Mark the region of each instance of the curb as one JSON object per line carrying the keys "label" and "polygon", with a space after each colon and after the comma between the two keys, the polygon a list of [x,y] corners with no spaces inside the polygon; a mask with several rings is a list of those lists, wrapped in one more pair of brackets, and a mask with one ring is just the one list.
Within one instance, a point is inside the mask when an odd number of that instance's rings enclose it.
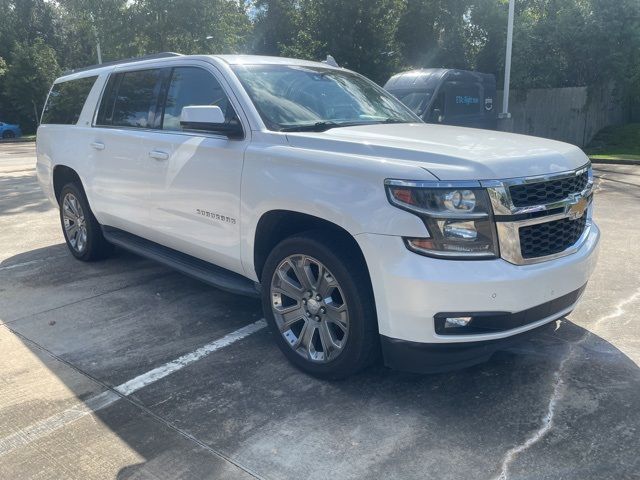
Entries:
{"label": "curb", "polygon": [[606,164],[613,165],[640,165],[640,159],[635,160],[635,159],[626,160],[622,159],[613,159],[609,160],[605,159],[594,159],[590,158],[591,164],[608,165]]}
{"label": "curb", "polygon": [[0,144],[23,143],[32,142],[35,142],[35,138],[15,138],[13,139],[0,139]]}

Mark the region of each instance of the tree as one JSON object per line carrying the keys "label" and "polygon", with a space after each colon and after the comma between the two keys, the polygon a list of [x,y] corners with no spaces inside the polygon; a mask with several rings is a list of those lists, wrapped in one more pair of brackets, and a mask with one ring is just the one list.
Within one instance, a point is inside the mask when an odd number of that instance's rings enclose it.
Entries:
{"label": "tree", "polygon": [[421,67],[432,66],[439,49],[439,37],[436,24],[440,14],[439,2],[435,0],[407,0],[405,11],[399,20],[396,35],[403,61],[408,67]]}
{"label": "tree", "polygon": [[166,51],[174,51],[186,54],[199,53],[237,53],[246,49],[251,28],[244,2],[237,0],[140,0],[130,3],[131,21],[137,28],[136,43],[139,47],[140,54],[156,53]]}
{"label": "tree", "polygon": [[54,50],[41,39],[37,39],[31,43],[16,43],[12,50],[12,61],[3,77],[3,84],[5,95],[11,102],[19,115],[18,119],[26,131],[32,131],[37,125],[40,114],[43,108],[48,91],[52,83],[59,74],[59,69]]}
{"label": "tree", "polygon": [[324,59],[329,53],[343,66],[357,71],[383,84],[399,67],[398,45],[395,36],[398,20],[404,8],[404,2],[400,0],[353,0],[346,2],[335,0],[300,0],[298,32],[291,45],[285,45],[281,52],[288,55],[317,60]]}
{"label": "tree", "polygon": [[59,62],[66,68],[76,68],[98,63],[97,48],[97,43],[100,43],[103,62],[131,57],[139,54],[140,49],[136,42],[136,28],[131,28],[133,24],[127,0],[59,0],[60,10],[60,34],[63,39],[63,46],[57,50]]}
{"label": "tree", "polygon": [[281,54],[283,47],[295,43],[300,19],[298,0],[256,0],[254,6],[256,13],[254,23],[252,49],[256,54],[277,55]]}
{"label": "tree", "polygon": [[[615,80],[621,85],[632,85],[634,68],[640,51],[640,3],[636,0],[622,0],[614,2],[607,0],[517,0],[513,47],[512,84],[515,88],[536,88],[593,85]],[[506,33],[507,0],[474,0],[469,16],[473,34],[469,39],[477,50],[472,65],[479,70],[502,76]]]}
{"label": "tree", "polygon": [[469,42],[471,46],[470,56],[473,60],[471,64],[472,68],[485,73],[491,73],[499,77],[503,77],[504,67],[504,58],[506,46],[508,6],[508,1],[484,0],[476,0],[470,8],[469,13],[469,22],[471,27],[469,31]]}
{"label": "tree", "polygon": [[[424,67],[468,68],[494,74],[499,78],[503,76],[508,0],[106,0],[0,0],[0,58],[4,58],[5,75],[0,77],[0,119],[22,122],[25,129],[35,126],[34,102],[39,110],[55,71],[97,64],[96,44],[99,39],[104,61],[167,51],[186,53],[240,53],[251,52],[319,60],[330,54],[342,65],[362,73],[382,84],[391,75],[407,68]],[[516,11],[511,85],[516,89],[592,85],[614,80],[624,98],[640,97],[640,1],[634,0],[516,0]],[[33,83],[32,92],[26,85]]]}

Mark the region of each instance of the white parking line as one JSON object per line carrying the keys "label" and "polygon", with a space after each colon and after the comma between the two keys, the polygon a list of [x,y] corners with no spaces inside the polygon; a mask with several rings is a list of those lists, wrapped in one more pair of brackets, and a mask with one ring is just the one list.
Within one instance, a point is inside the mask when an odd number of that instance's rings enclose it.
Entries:
{"label": "white parking line", "polygon": [[33,260],[20,263],[0,266],[0,271],[10,270],[43,262],[65,257],[68,257],[68,255],[58,255],[56,256],[52,256],[44,258],[41,258]]}
{"label": "white parking line", "polygon": [[109,390],[89,398],[86,402],[79,403],[63,411],[29,426],[19,430],[10,435],[0,439],[0,456],[45,436],[87,415],[107,407],[111,405],[123,397],[131,394],[205,357],[214,352],[230,345],[266,327],[266,321],[262,319],[241,328],[205,345],[194,351],[136,377],[114,388],[115,391]]}

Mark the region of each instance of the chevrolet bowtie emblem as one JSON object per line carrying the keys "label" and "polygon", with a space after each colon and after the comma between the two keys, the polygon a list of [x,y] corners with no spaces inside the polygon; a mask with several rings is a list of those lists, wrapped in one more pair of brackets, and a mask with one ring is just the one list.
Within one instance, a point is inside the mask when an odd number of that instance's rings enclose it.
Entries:
{"label": "chevrolet bowtie emblem", "polygon": [[579,198],[576,198],[576,202],[568,206],[567,209],[568,216],[573,220],[581,218],[584,214],[587,209],[588,205],[588,200],[584,197],[580,196]]}

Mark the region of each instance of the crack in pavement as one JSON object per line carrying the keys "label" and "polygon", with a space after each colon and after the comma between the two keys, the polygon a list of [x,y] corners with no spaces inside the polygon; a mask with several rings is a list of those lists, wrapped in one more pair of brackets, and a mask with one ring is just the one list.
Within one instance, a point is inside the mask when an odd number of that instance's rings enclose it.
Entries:
{"label": "crack in pavement", "polygon": [[[509,475],[509,469],[511,465],[516,459],[517,456],[530,448],[544,438],[549,431],[553,428],[556,408],[563,396],[565,391],[563,377],[568,364],[573,358],[579,346],[587,340],[592,335],[591,331],[586,331],[579,340],[570,344],[569,351],[560,363],[559,367],[554,374],[553,388],[546,412],[542,419],[540,427],[534,432],[522,443],[508,450],[503,459],[500,472],[498,476],[494,477],[494,480],[507,480]],[[618,303],[614,308],[613,312],[597,319],[592,328],[594,331],[604,321],[619,317],[626,313],[625,307],[640,298],[640,287],[633,294]]]}

